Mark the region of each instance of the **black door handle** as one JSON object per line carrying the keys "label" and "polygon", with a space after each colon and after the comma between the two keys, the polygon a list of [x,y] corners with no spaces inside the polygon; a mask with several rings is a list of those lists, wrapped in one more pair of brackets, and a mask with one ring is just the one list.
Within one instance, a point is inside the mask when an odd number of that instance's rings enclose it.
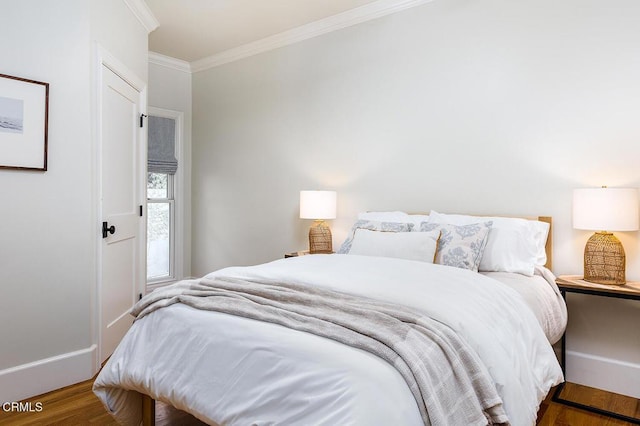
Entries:
{"label": "black door handle", "polygon": [[107,236],[108,233],[113,234],[114,234],[116,229],[114,225],[111,225],[109,228],[107,222],[102,222],[102,236],[103,238],[107,238],[108,234]]}

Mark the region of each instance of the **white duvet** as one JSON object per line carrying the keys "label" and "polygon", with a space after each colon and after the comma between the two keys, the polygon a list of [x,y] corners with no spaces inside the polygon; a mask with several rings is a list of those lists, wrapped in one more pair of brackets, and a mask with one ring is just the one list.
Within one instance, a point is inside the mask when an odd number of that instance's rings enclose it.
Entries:
{"label": "white duvet", "polygon": [[[401,376],[390,364],[370,354],[321,337],[288,329],[278,325],[207,311],[200,311],[180,304],[157,310],[134,324],[95,381],[94,391],[113,415],[123,424],[139,424],[141,411],[139,391],[191,413],[209,424],[244,425],[421,425],[422,421],[415,400]],[[408,305],[423,310],[460,333],[476,351],[491,375],[512,425],[535,425],[538,406],[551,387],[562,381],[562,371],[535,316],[518,293],[496,280],[465,270],[407,260],[349,255],[311,255],[281,260],[257,266],[227,268],[208,275],[273,281],[277,280],[324,287]]]}
{"label": "white duvet", "polygon": [[563,336],[567,323],[567,308],[559,289],[555,283],[555,277],[548,269],[536,265],[534,275],[530,277],[515,273],[499,272],[482,272],[482,274],[499,281],[517,292],[525,301],[528,307],[532,310],[550,343],[554,344]]}

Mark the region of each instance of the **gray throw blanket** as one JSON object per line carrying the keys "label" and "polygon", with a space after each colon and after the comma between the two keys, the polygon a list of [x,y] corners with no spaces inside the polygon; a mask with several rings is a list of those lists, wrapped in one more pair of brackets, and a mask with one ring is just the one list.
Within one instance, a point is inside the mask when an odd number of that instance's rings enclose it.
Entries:
{"label": "gray throw blanket", "polygon": [[179,302],[198,309],[215,311],[273,323],[332,339],[347,345],[367,351],[385,360],[398,370],[405,380],[414,396],[425,424],[438,425],[470,425],[509,424],[500,398],[486,369],[473,349],[449,327],[416,310],[404,306],[318,288],[279,283],[270,283],[218,278],[184,281],[153,292],[134,305],[132,313],[138,320],[156,310]]}

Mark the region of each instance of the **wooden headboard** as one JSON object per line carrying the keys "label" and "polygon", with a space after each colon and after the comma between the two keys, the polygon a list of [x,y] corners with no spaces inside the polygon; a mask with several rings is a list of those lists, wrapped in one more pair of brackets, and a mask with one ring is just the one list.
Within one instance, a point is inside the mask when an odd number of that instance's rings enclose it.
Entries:
{"label": "wooden headboard", "polygon": [[537,219],[542,222],[549,223],[549,231],[545,247],[546,257],[547,255],[547,261],[545,265],[546,269],[552,270],[552,258],[553,252],[552,245],[553,237],[552,230],[553,232],[552,220],[552,216],[539,216]]}

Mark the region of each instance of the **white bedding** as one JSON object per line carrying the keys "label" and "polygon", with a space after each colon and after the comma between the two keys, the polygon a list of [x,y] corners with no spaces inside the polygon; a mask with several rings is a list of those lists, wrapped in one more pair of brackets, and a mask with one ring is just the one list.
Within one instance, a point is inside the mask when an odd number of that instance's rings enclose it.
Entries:
{"label": "white bedding", "polygon": [[562,336],[567,324],[567,307],[555,282],[555,276],[547,269],[541,266],[536,266],[532,278],[517,273],[497,272],[480,272],[482,274],[499,281],[519,293],[533,312],[551,344],[556,343]]}
{"label": "white bedding", "polygon": [[[234,425],[302,424],[353,425],[389,424],[418,425],[422,422],[415,400],[399,373],[384,361],[370,354],[321,337],[287,329],[281,326],[192,308],[178,304],[159,310],[136,322],[96,379],[94,391],[119,421],[125,424],[139,424],[141,403],[137,394],[126,389],[139,391],[193,414],[205,422]],[[423,310],[460,333],[476,351],[490,373],[503,400],[505,409],[513,425],[531,425],[535,423],[538,406],[551,387],[562,381],[561,369],[536,317],[516,291],[494,280],[471,271],[407,260],[349,255],[312,255],[281,260],[252,267],[227,268],[209,275],[247,279],[276,280],[319,286],[408,305]]]}

